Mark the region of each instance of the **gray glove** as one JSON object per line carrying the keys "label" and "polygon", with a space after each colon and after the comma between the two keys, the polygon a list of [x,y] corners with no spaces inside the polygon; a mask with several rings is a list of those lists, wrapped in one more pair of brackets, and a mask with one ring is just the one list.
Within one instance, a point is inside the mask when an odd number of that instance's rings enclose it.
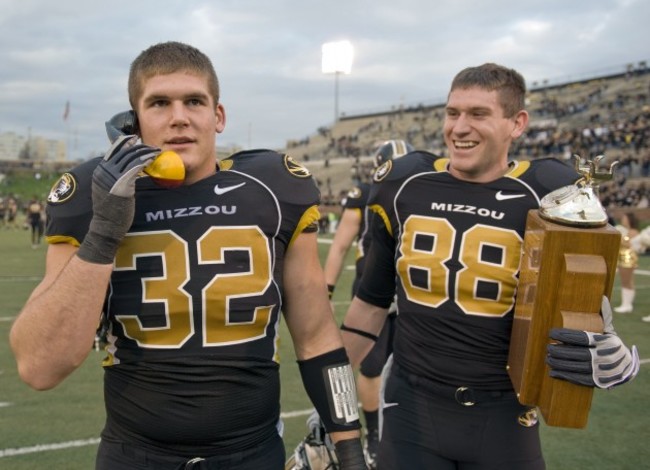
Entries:
{"label": "gray glove", "polygon": [[161,151],[160,149],[136,143],[139,137],[135,135],[118,137],[94,171],[92,181],[93,216],[87,233],[77,254],[82,259],[89,262],[101,264],[112,264],[117,249],[132,223],[135,210],[135,182],[142,169],[152,161]]}
{"label": "gray glove", "polygon": [[604,333],[599,333],[563,328],[551,329],[550,338],[562,342],[557,344],[550,344],[547,349],[548,353],[546,361],[550,368],[550,376],[581,385],[606,389],[622,384],[631,380],[637,375],[640,366],[638,352],[635,345],[630,351],[613,330],[611,318],[611,307],[607,298],[603,297],[601,312],[605,324]]}

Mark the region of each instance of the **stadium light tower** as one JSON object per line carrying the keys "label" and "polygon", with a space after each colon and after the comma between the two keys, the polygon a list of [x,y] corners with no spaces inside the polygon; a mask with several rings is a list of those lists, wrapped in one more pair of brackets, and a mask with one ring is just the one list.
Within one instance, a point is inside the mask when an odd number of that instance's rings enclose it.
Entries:
{"label": "stadium light tower", "polygon": [[339,94],[339,76],[342,74],[350,74],[352,66],[354,51],[351,43],[347,40],[331,42],[322,45],[322,73],[327,74],[333,73],[335,77],[335,124],[339,119],[339,112],[338,108]]}

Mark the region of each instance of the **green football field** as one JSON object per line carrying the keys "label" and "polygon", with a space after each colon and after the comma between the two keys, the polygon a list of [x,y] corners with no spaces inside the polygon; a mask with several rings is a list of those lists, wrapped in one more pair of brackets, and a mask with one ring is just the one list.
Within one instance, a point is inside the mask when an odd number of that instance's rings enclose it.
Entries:
{"label": "green football field", "polygon": [[[101,361],[104,353],[92,351],[84,365],[56,389],[44,392],[32,391],[18,379],[14,361],[8,345],[9,327],[29,294],[43,274],[45,246],[31,249],[29,232],[0,230],[0,469],[24,470],[45,469],[80,470],[93,468],[98,439],[104,418]],[[650,256],[641,257],[636,276],[637,294],[634,314],[614,316],[618,333],[628,345],[635,344],[639,347],[642,364],[640,373],[634,382],[610,391],[596,390],[587,428],[578,430],[541,426],[548,469],[650,469],[650,382],[647,363],[650,357],[650,323],[641,323],[641,316],[650,314]],[[305,421],[311,407],[302,386],[287,330],[283,328],[282,359],[282,405],[286,447],[289,454],[306,432]],[[344,273],[335,295],[336,315],[343,317],[348,301],[352,272],[349,268]],[[618,282],[614,288],[613,304],[618,305],[619,297]],[[321,254],[325,256],[329,244],[321,243]],[[349,265],[353,261],[349,253]]]}

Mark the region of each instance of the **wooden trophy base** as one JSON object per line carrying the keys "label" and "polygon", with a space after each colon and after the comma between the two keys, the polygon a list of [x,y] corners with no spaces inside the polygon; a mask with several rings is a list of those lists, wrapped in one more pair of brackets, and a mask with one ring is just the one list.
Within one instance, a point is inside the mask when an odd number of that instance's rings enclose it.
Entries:
{"label": "wooden trophy base", "polygon": [[562,327],[602,333],[603,323],[600,314],[602,295],[610,297],[616,271],[621,234],[612,227],[586,228],[561,225],[543,219],[536,209],[528,214],[508,363],[508,371],[521,404],[539,407],[546,423],[551,426],[582,428],[586,426],[594,389],[549,377],[549,368],[546,364],[547,346],[551,341],[548,336],[551,329]]}

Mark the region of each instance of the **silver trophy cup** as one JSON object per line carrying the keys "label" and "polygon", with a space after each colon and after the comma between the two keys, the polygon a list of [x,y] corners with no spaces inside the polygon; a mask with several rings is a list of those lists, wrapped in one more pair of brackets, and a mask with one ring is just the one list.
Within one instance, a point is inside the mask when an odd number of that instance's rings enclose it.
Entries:
{"label": "silver trophy cup", "polygon": [[598,190],[600,183],[613,179],[613,171],[618,162],[614,162],[604,171],[599,171],[598,163],[604,158],[603,154],[591,160],[586,160],[584,165],[580,156],[574,155],[575,168],[583,176],[573,185],[569,185],[558,189],[548,194],[542,198],[539,213],[544,219],[561,224],[582,227],[600,227],[607,224],[608,218],[605,210],[600,201]]}

